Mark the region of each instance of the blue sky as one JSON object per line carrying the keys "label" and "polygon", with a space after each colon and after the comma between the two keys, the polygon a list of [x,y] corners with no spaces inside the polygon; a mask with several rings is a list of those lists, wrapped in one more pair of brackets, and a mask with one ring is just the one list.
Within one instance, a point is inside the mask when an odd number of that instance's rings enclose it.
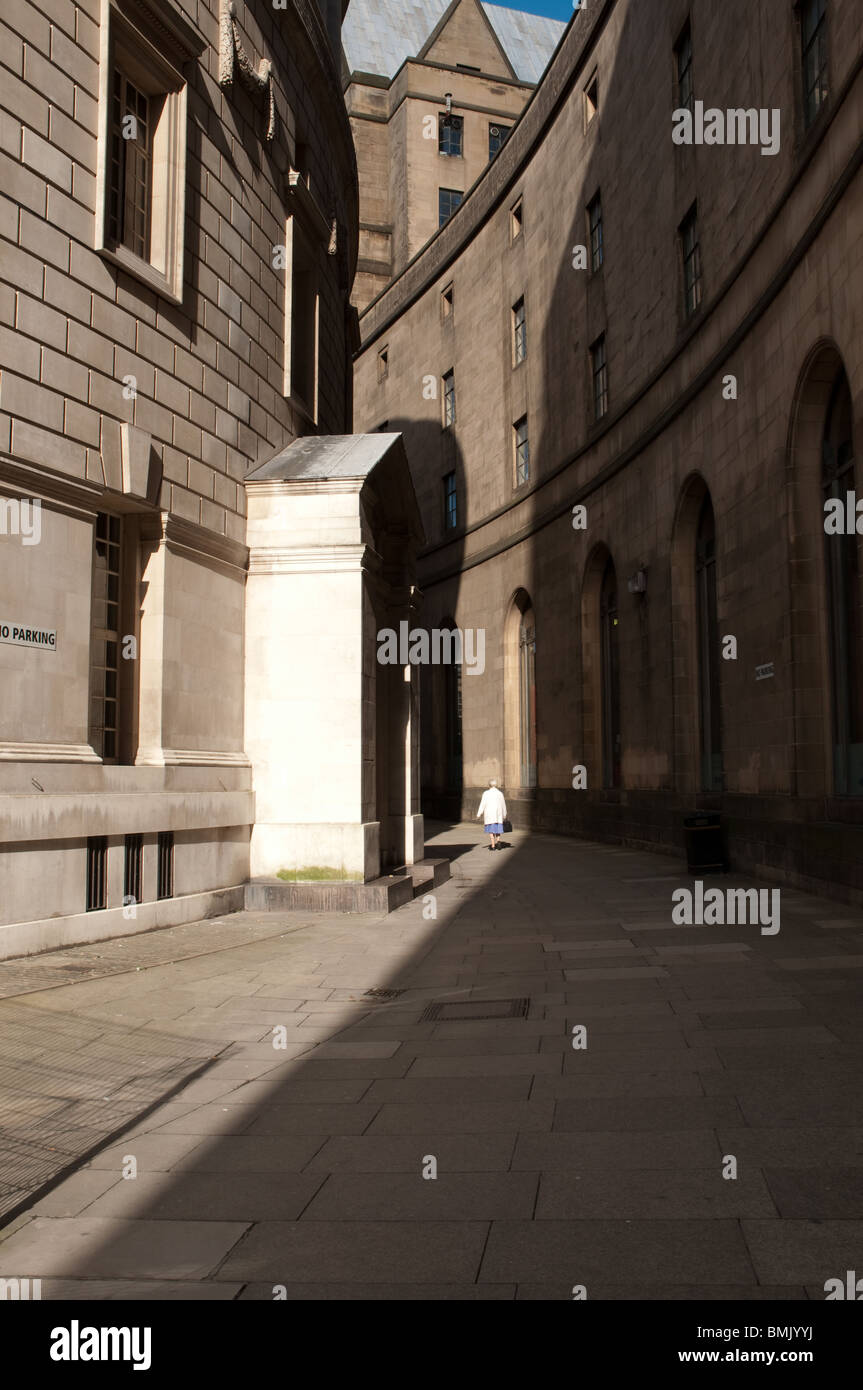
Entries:
{"label": "blue sky", "polygon": [[573,11],[572,0],[492,0],[492,3],[502,4],[506,7],[553,18],[566,22],[571,18]]}

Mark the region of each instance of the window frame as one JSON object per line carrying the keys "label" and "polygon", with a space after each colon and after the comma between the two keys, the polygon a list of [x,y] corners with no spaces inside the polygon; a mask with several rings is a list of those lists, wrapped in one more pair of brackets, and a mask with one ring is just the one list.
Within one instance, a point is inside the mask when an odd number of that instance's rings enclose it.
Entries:
{"label": "window frame", "polygon": [[[91,584],[90,635],[88,655],[88,741],[104,765],[132,765],[137,747],[139,690],[138,685],[140,661],[123,659],[122,648],[128,636],[139,640],[137,607],[140,517],[135,514],[122,514],[104,509],[94,515],[91,560]],[[98,589],[97,547],[100,542],[99,525],[101,517],[116,524],[118,539],[107,543],[118,546],[117,569],[113,572],[117,578],[116,626],[110,627],[106,624],[96,625],[96,604],[101,598]],[[113,727],[115,741],[113,753],[105,755],[105,706],[109,700],[115,705],[116,721]],[[116,660],[112,667],[96,660],[96,645],[110,641],[116,644]],[[115,691],[113,696],[97,690],[96,671],[114,673]],[[97,724],[93,717],[94,702],[102,701],[102,725]],[[101,727],[102,739],[97,739],[96,732]]]}
{"label": "window frame", "polygon": [[[151,0],[154,15],[165,18],[165,30],[147,22],[145,7],[126,5],[142,28],[113,0],[101,0],[96,200],[94,222],[94,249],[105,259],[119,267],[174,304],[184,303],[184,258],[188,136],[187,113],[188,83],[183,73],[184,66],[204,50],[204,41],[178,11],[159,0]],[[118,70],[152,102],[152,138],[149,196],[149,241],[147,257],[139,255],[112,234],[110,212],[111,165],[113,142],[112,101],[114,74]]]}
{"label": "window frame", "polygon": [[[606,333],[604,330],[589,346],[589,352],[591,379],[591,398],[594,424],[603,418],[608,414],[609,403],[608,366]],[[601,361],[599,356],[601,351]]]}
{"label": "window frame", "polygon": [[[438,155],[445,158],[455,158],[464,159],[464,117],[450,112],[438,112]],[[450,140],[444,140],[444,132],[458,132],[457,149],[444,148],[444,144],[450,144]]]}
{"label": "window frame", "polygon": [[[514,488],[518,489],[530,483],[530,445],[529,440],[528,417],[526,413],[513,423]],[[520,463],[519,454],[520,447],[524,450],[523,459]],[[523,425],[524,431],[523,439],[519,439],[519,431]],[[524,476],[519,478],[519,470],[523,467]]]}
{"label": "window frame", "polygon": [[510,244],[512,244],[519,240],[524,234],[524,223],[523,194],[521,194],[510,207],[509,216]]}
{"label": "window frame", "polygon": [[[582,90],[583,104],[584,128],[585,133],[594,123],[598,115],[599,107],[598,76],[598,67],[595,67]],[[594,96],[590,95],[593,90]]]}
{"label": "window frame", "polygon": [[[679,224],[678,233],[680,248],[682,279],[684,320],[688,322],[698,313],[703,301],[703,276],[699,229],[698,224],[698,209],[696,200],[691,206]],[[691,249],[687,252],[687,233],[691,228],[694,233],[694,239]],[[689,268],[693,263],[695,267],[695,272],[690,285],[688,278]],[[690,289],[694,292],[692,296],[694,302],[690,305]]]}
{"label": "window frame", "polygon": [[[827,0],[799,0],[796,6],[797,12],[799,52],[799,77],[801,93],[801,107],[804,132],[808,132],[815,124],[828,102],[830,90],[829,75],[828,8]],[[818,86],[823,90],[816,106],[812,107],[809,100],[810,93],[816,89],[807,87],[807,57],[816,39],[822,47],[823,64],[818,68]],[[808,44],[805,39],[804,26],[808,7],[818,3],[824,5],[814,28],[812,36]]]}
{"label": "window frame", "polygon": [[441,380],[442,386],[442,428],[447,429],[454,427],[457,418],[454,368],[450,368],[442,374]]}
{"label": "window frame", "polygon": [[[691,15],[687,17],[679,32],[673,48],[674,62],[674,93],[675,109],[694,112],[693,44],[692,38]],[[681,58],[685,45],[688,45],[688,63],[681,69]],[[683,78],[688,79],[688,98],[683,100]]]}
{"label": "window frame", "polygon": [[443,475],[444,532],[455,531],[458,527],[458,500],[456,474],[454,469]]}
{"label": "window frame", "polygon": [[[525,296],[521,295],[519,299],[512,305],[511,313],[512,317],[512,365],[515,369],[526,360],[527,352],[526,311]],[[519,355],[519,345],[521,341],[521,352]],[[519,323],[519,309],[521,313],[521,319]]]}
{"label": "window frame", "polygon": [[[507,140],[512,130],[512,125],[506,126],[497,121],[490,121],[488,127],[488,134],[489,147],[488,161],[489,163],[493,160],[503,147]],[[503,137],[495,150],[492,152],[491,146],[492,140],[492,131],[495,130],[503,132]]]}
{"label": "window frame", "polygon": [[[602,269],[604,262],[604,240],[603,213],[601,197],[601,190],[598,189],[586,207],[588,251],[589,249],[591,274],[595,274]],[[598,208],[598,218],[595,225],[592,218],[592,212],[594,208]],[[594,230],[598,232],[596,249],[594,245]]]}
{"label": "window frame", "polygon": [[[451,218],[461,205],[464,199],[464,191],[440,186],[438,188],[439,199],[438,212],[439,221],[438,226],[439,230],[448,223]],[[457,196],[459,201],[453,206],[445,218],[441,219],[441,202],[443,195]]]}

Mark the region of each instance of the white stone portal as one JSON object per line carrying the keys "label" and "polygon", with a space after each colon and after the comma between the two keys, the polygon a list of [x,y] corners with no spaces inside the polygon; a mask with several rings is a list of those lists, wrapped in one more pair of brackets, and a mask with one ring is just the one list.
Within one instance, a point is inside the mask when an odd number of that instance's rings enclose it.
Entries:
{"label": "white stone portal", "polygon": [[301,438],[247,477],[249,569],[246,591],[245,656],[245,748],[253,767],[256,810],[252,831],[250,877],[365,882],[423,857],[423,822],[419,810],[419,722],[417,669],[378,664],[377,630],[415,616],[418,598],[413,582],[414,559],[424,538],[400,434]]}

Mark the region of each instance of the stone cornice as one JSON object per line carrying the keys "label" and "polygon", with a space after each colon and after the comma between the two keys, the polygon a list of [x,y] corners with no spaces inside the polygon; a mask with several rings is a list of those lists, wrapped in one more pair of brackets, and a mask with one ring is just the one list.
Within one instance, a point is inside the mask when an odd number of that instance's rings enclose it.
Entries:
{"label": "stone cornice", "polygon": [[253,548],[249,559],[249,574],[334,573],[373,571],[379,570],[382,563],[380,558],[370,546],[360,542],[341,545],[323,545]]}
{"label": "stone cornice", "polygon": [[356,494],[361,492],[367,480],[367,478],[333,478],[314,480],[275,479],[255,480],[246,480],[245,486],[249,493],[259,496],[299,496],[323,493]]}
{"label": "stone cornice", "polygon": [[101,759],[90,744],[29,743],[6,741],[0,741],[0,761],[25,762],[102,763]]}
{"label": "stone cornice", "polygon": [[142,523],[142,538],[152,543],[163,544],[175,552],[184,552],[218,562],[233,571],[245,572],[248,564],[249,547],[218,534],[200,525],[166,512],[156,512],[150,514]]}
{"label": "stone cornice", "polygon": [[139,749],[135,761],[135,766],[220,766],[247,767],[252,766],[246,752],[229,752],[218,750],[193,750],[173,749],[149,746]]}

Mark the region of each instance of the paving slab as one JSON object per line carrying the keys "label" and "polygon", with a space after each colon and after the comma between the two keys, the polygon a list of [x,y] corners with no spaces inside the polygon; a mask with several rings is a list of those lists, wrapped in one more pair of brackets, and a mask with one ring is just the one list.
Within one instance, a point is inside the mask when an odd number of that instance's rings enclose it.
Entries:
{"label": "paving slab", "polygon": [[209,1276],[246,1231],[249,1223],[199,1220],[185,1221],[127,1220],[83,1215],[72,1218],[35,1217],[0,1241],[0,1277],[19,1277],[22,1269],[34,1270],[32,1277],[64,1276],[92,1276],[144,1278],[201,1279]]}
{"label": "paving slab", "polygon": [[279,1283],[300,1282],[312,1269],[322,1282],[400,1283],[431,1284],[447,1281],[475,1282],[488,1232],[488,1222],[469,1221],[310,1221],[259,1223],[223,1263],[216,1277],[230,1281],[271,1279]]}
{"label": "paving slab", "polygon": [[611,1284],[625,1269],[628,1282],[636,1286],[644,1284],[754,1284],[758,1281],[738,1222],[731,1220],[656,1220],[514,1221],[493,1221],[479,1274],[480,1282],[544,1282],[561,1278],[585,1286],[590,1299],[592,1282]]}
{"label": "paving slab", "polygon": [[[863,1006],[859,989],[863,915],[798,892],[783,893],[783,936],[671,925],[670,887],[686,880],[685,870],[637,851],[518,832],[508,855],[487,856],[477,827],[453,827],[436,838],[458,849],[451,880],[436,890],[438,919],[426,921],[416,900],[393,914],[248,914],[53,954],[0,966],[0,1207],[26,1212],[0,1241],[0,1258],[84,1299],[203,1297],[274,1299],[278,1283],[288,1299],[571,1299],[573,1283],[588,1282],[590,1298],[822,1299],[824,1280],[859,1265],[863,1155]],[[475,1017],[482,1007],[504,999],[528,1000],[523,1018]],[[470,1017],[425,1018],[429,1003],[471,1003]],[[573,1051],[571,1029],[586,1025],[588,1048]],[[120,1176],[129,1153],[139,1162],[135,1180]],[[722,1178],[726,1154],[737,1159],[737,1179]],[[287,1028],[287,1047],[273,1049],[274,1027]]]}
{"label": "paving slab", "polygon": [[425,1178],[418,1167],[414,1174],[334,1174],[327,1177],[303,1213],[303,1221],[447,1220],[470,1221],[500,1219],[532,1219],[536,1199],[538,1175],[530,1173],[499,1173],[465,1174],[442,1169],[435,1178]]}

